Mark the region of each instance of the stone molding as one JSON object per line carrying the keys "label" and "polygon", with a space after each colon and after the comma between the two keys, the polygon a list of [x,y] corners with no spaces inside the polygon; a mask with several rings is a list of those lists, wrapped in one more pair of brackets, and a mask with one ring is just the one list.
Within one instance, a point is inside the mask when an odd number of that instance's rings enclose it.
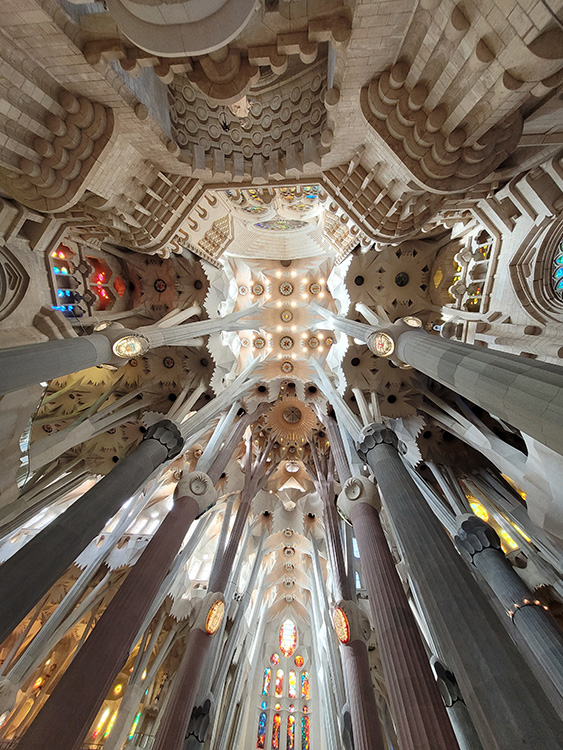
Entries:
{"label": "stone molding", "polygon": [[497,550],[503,557],[504,555],[501,549],[500,540],[495,530],[481,519],[473,515],[466,515],[459,525],[458,531],[454,539],[455,544],[462,557],[469,563],[473,563],[474,556],[478,554],[485,549],[489,548]]}
{"label": "stone molding", "polygon": [[153,439],[160,443],[167,449],[167,460],[174,458],[180,454],[184,446],[184,440],[176,424],[170,420],[164,419],[150,426],[144,436],[143,440],[148,440]]}
{"label": "stone molding", "polygon": [[195,471],[190,473],[185,472],[176,486],[174,493],[175,500],[181,497],[189,497],[193,499],[198,503],[199,509],[199,516],[216,504],[218,496],[217,492],[210,477],[204,472]]}
{"label": "stone molding", "polygon": [[388,444],[398,449],[398,439],[394,432],[383,425],[377,423],[373,423],[363,428],[356,444],[356,448],[361,459],[367,462],[370,451],[381,444]]}
{"label": "stone molding", "polygon": [[342,490],[338,496],[337,505],[339,512],[349,521],[353,508],[362,503],[368,504],[373,507],[379,512],[381,509],[381,502],[377,488],[373,480],[359,476],[353,476],[346,481]]}

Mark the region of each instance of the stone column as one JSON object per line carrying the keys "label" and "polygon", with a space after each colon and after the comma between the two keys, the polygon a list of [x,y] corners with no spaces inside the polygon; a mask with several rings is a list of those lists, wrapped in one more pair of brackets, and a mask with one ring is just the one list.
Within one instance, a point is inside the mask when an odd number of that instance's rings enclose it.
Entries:
{"label": "stone column", "polygon": [[182,451],[183,441],[176,425],[166,419],[153,425],[146,433],[142,442],[78,500],[0,567],[0,600],[2,604],[0,616],[0,641],[4,640],[31,609],[65,571],[131,495],[140,487],[156,468],[166,460],[176,456]]}
{"label": "stone column", "polygon": [[[355,750],[381,750],[385,748],[369,666],[367,647],[371,633],[371,627],[367,617],[354,602],[339,600],[334,610],[333,619],[336,635],[341,644],[341,652],[353,730],[354,746]],[[347,628],[343,633],[339,626],[345,617]]]}
{"label": "stone column", "polygon": [[376,479],[415,585],[442,652],[455,673],[483,746],[490,750],[513,750],[517,747],[531,747],[553,750],[560,749],[563,724],[505,630],[485,595],[413,482],[398,454],[395,435],[382,426],[373,424],[364,429],[358,447],[359,454],[369,465]]}
{"label": "stone column", "polygon": [[91,335],[8,348],[0,350],[0,394],[6,394],[35,384],[101,364],[109,362],[113,356],[111,344],[107,337],[102,334],[91,334]]}
{"label": "stone column", "polygon": [[216,494],[208,477],[204,474],[196,472],[181,479],[176,489],[174,507],[164,520],[84,644],[21,740],[19,746],[22,750],[51,750],[55,744],[58,750],[80,750],[86,734],[117,675],[126,661],[133,641],[148,609],[195,518],[216,501]]}
{"label": "stone column", "polygon": [[476,568],[494,592],[512,620],[513,625],[521,634],[544,671],[561,695],[563,695],[563,633],[547,611],[529,590],[510,564],[500,546],[500,540],[495,530],[478,517],[469,515],[464,517],[460,524],[454,543],[465,560]]}
{"label": "stone column", "polygon": [[344,514],[351,519],[358,544],[364,580],[369,596],[371,610],[392,713],[402,750],[423,750],[454,749],[458,746],[434,678],[422,639],[398,574],[379,519],[379,499],[373,483],[362,476],[348,479],[339,498],[339,506]]}
{"label": "stone column", "polygon": [[432,663],[438,686],[446,707],[447,713],[455,733],[461,750],[484,750],[477,734],[469,712],[461,694],[455,677],[438,659],[433,658]]}

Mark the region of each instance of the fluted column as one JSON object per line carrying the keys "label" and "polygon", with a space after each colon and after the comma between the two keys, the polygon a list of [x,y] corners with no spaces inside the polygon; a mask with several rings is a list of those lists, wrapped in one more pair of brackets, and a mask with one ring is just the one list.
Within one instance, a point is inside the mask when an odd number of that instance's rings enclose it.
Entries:
{"label": "fluted column", "polygon": [[368,593],[391,709],[402,750],[437,750],[441,748],[456,749],[458,745],[430,667],[425,648],[398,574],[379,519],[377,492],[372,482],[362,477],[352,477],[347,481],[339,498],[339,506],[352,522],[360,553],[363,575]]}
{"label": "fluted column", "polygon": [[182,452],[183,440],[176,426],[168,420],[163,420],[149,428],[142,442],[111,471],[0,567],[0,641],[4,640],[31,609],[65,571],[131,495],[138,489],[158,466]]}
{"label": "fluted column", "polygon": [[483,746],[490,750],[513,750],[517,747],[540,747],[544,750],[560,748],[563,724],[514,645],[508,637],[496,613],[410,477],[397,452],[395,435],[380,425],[371,425],[363,430],[358,448],[360,455],[369,465],[376,479],[422,604],[444,656],[455,673]]}
{"label": "fluted column", "polygon": [[439,689],[445,704],[447,713],[457,738],[461,750],[484,750],[476,731],[470,715],[459,689],[455,676],[437,659],[433,659],[433,667]]}
{"label": "fluted column", "polygon": [[[341,644],[341,652],[353,730],[354,746],[355,750],[383,750],[385,746],[375,700],[374,689],[370,673],[367,646],[372,631],[367,617],[354,602],[339,600],[333,614],[333,622],[337,637]],[[342,630],[342,622],[347,623]]]}
{"label": "fluted column", "polygon": [[505,608],[515,628],[520,631],[526,642],[547,675],[559,692],[563,696],[563,633],[551,616],[529,590],[510,564],[501,548],[500,540],[495,530],[477,516],[467,516],[461,522],[455,540],[456,545],[462,556],[479,571]]}
{"label": "fluted column", "polygon": [[208,476],[201,473],[195,473],[181,479],[176,489],[174,507],[164,520],[86,641],[57,685],[19,744],[20,750],[52,750],[54,743],[58,750],[79,750],[92,723],[116,676],[123,667],[142,621],[193,521],[217,499]]}

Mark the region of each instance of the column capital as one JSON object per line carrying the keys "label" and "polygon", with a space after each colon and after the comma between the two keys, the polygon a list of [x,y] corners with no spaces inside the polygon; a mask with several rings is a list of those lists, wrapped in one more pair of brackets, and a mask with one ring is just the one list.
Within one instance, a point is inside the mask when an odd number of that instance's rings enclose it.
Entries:
{"label": "column capital", "polygon": [[373,480],[359,476],[353,476],[346,481],[338,497],[337,503],[338,509],[346,519],[350,519],[353,508],[363,503],[367,504],[375,508],[379,512],[381,508],[381,502],[377,488]]}
{"label": "column capital", "polygon": [[458,701],[463,701],[455,676],[437,657],[432,657],[431,662],[438,686],[438,688],[446,706],[450,707]]}
{"label": "column capital", "polygon": [[359,641],[368,644],[371,637],[371,627],[369,619],[366,613],[354,602],[350,600],[339,600],[335,605],[332,614],[332,622],[337,638],[342,645],[349,646],[355,641]]}
{"label": "column capital", "polygon": [[473,563],[474,557],[485,549],[489,548],[497,550],[504,556],[501,549],[500,540],[495,530],[481,519],[473,515],[466,515],[461,517],[462,519],[459,525],[458,531],[454,539],[455,544],[462,557],[469,563]]}
{"label": "column capital", "polygon": [[175,488],[174,495],[175,500],[182,497],[189,497],[193,499],[197,502],[199,509],[199,513],[198,518],[206,511],[217,503],[218,494],[210,477],[203,472],[194,471],[196,472],[184,473]]}
{"label": "column capital", "polygon": [[150,426],[144,436],[143,440],[153,439],[162,444],[167,449],[167,459],[171,459],[176,457],[182,452],[184,445],[184,440],[177,425],[170,420],[164,419]]}
{"label": "column capital", "polygon": [[359,455],[362,460],[367,461],[367,457],[370,451],[378,445],[384,443],[390,444],[396,448],[398,447],[398,439],[394,432],[381,423],[373,423],[363,428],[356,444],[356,448]]}

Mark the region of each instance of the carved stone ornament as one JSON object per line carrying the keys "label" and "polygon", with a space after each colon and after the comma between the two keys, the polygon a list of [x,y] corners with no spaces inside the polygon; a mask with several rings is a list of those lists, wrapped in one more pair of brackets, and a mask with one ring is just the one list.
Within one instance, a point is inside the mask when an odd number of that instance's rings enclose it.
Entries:
{"label": "carved stone ornament", "polygon": [[[212,636],[216,633],[219,628],[221,623],[217,624],[216,619],[219,614],[224,613],[224,609],[220,608],[219,602],[224,602],[224,598],[222,593],[214,592],[209,592],[201,601],[201,606],[198,611],[193,627],[201,630]],[[210,623],[210,617],[215,621]]]}
{"label": "carved stone ornament", "polygon": [[500,540],[495,530],[481,519],[474,515],[463,516],[457,533],[454,538],[455,545],[463,558],[468,562],[472,563],[475,556],[485,549],[490,548],[498,550],[500,554],[504,554],[501,549]]}
{"label": "carved stone ornament", "polygon": [[174,499],[185,496],[193,498],[198,503],[200,515],[213,506],[217,501],[218,494],[209,476],[203,472],[194,471],[196,472],[185,473],[179,481],[175,489],[174,494]]}
{"label": "carved stone ornament", "polygon": [[373,481],[365,477],[357,477],[355,476],[348,479],[338,497],[337,505],[340,512],[348,519],[354,506],[364,503],[371,505],[378,511],[381,509],[381,503],[378,491]]}
{"label": "carved stone ornament", "polygon": [[362,460],[367,461],[367,457],[370,451],[378,445],[385,443],[398,447],[398,440],[395,434],[389,429],[382,424],[372,423],[362,429],[359,439],[356,444],[358,454]]}
{"label": "carved stone ornament", "polygon": [[184,445],[184,439],[175,423],[170,420],[165,419],[158,422],[149,427],[143,438],[145,440],[153,439],[165,446],[168,452],[167,457],[169,459],[176,457],[182,452]]}

